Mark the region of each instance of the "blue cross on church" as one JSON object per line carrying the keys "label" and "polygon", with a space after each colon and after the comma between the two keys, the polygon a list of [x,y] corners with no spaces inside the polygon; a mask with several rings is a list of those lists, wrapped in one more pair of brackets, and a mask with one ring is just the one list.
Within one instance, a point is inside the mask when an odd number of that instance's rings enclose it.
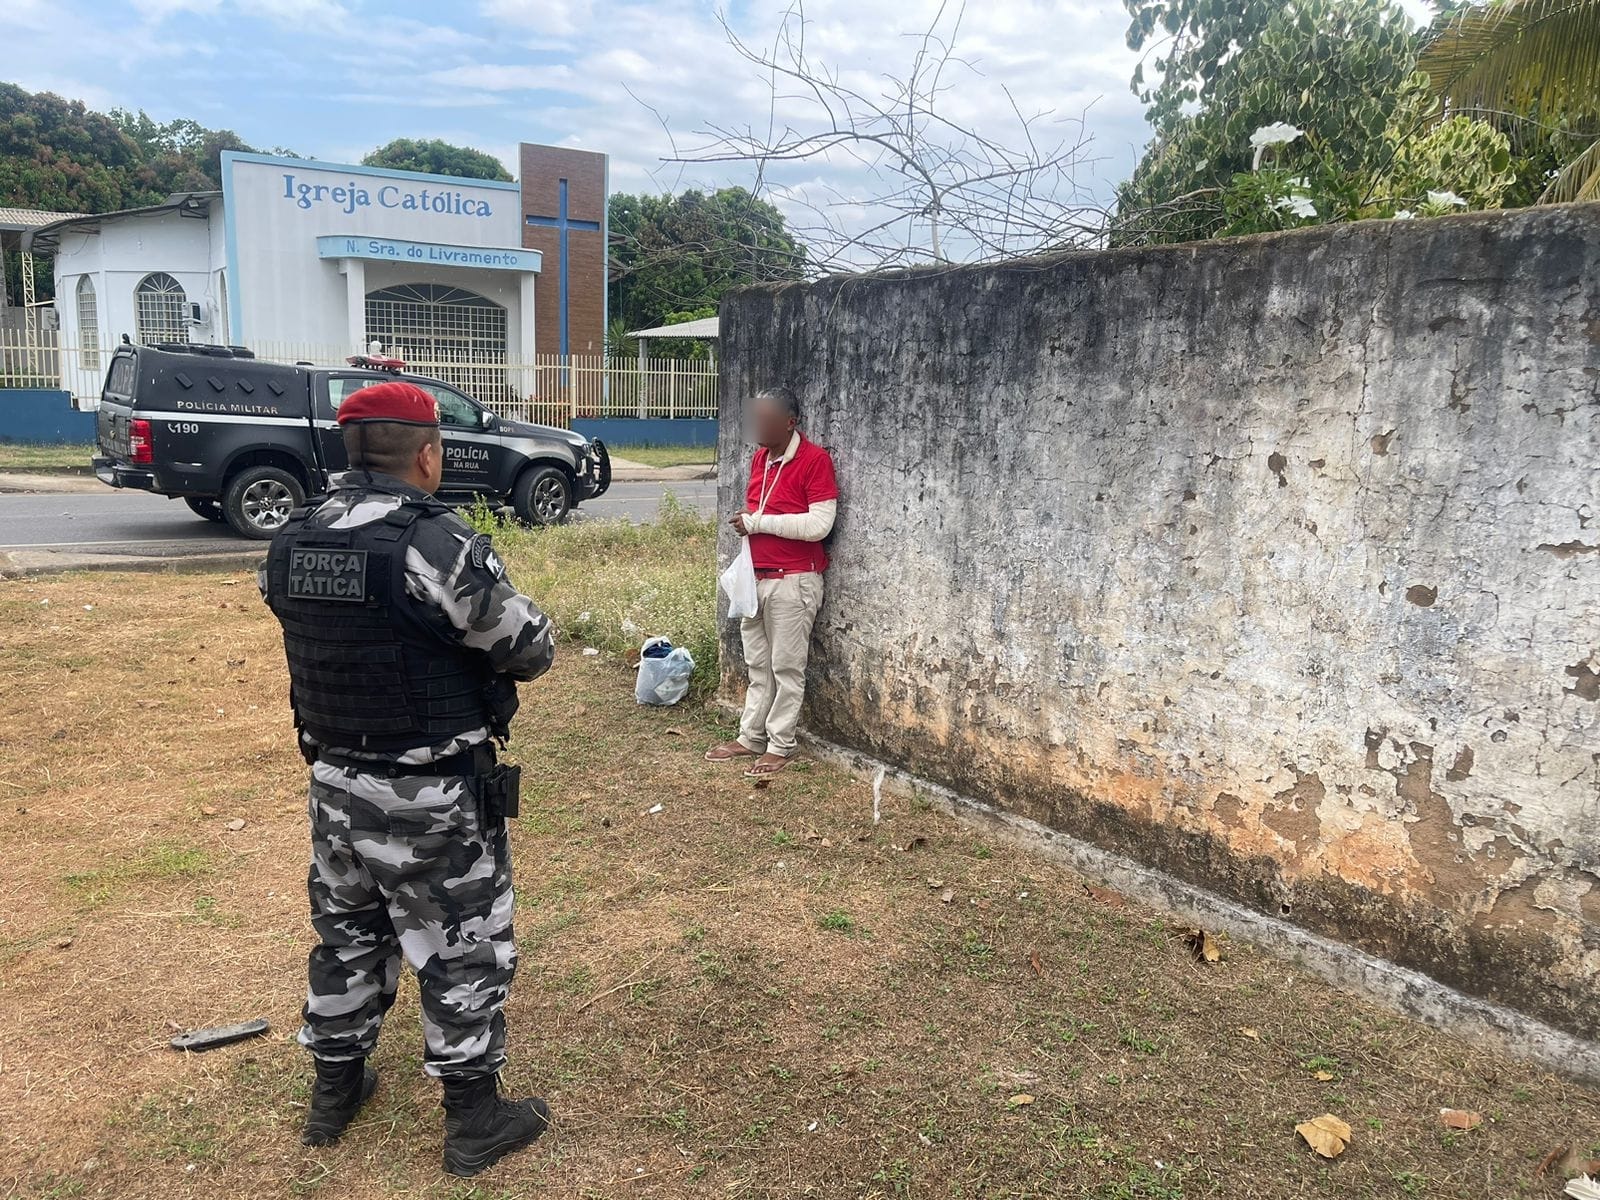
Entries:
{"label": "blue cross on church", "polygon": [[569,354],[569,267],[568,238],[569,230],[600,231],[600,222],[569,219],[568,210],[568,180],[563,178],[559,180],[559,208],[557,217],[526,216],[526,224],[556,229],[559,234],[558,269],[559,291],[559,353],[564,356]]}

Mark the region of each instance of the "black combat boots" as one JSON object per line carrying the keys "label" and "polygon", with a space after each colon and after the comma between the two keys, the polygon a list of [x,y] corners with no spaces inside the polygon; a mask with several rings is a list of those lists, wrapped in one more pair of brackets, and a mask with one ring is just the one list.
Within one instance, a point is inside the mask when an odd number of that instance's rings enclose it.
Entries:
{"label": "black combat boots", "polygon": [[498,1075],[467,1076],[449,1075],[443,1077],[445,1118],[444,1169],[448,1174],[462,1177],[473,1176],[493,1165],[502,1157],[535,1141],[549,1125],[549,1106],[537,1096],[513,1101],[498,1095]]}
{"label": "black combat boots", "polygon": [[378,1081],[377,1072],[366,1066],[365,1059],[333,1061],[315,1058],[316,1080],[302,1137],[303,1145],[320,1146],[336,1141],[344,1132],[362,1106],[375,1090]]}

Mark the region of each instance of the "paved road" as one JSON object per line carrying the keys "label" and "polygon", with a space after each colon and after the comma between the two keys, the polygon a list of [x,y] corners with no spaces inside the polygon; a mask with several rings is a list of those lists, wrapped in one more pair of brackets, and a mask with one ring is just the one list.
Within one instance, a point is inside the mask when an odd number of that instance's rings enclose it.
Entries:
{"label": "paved road", "polygon": [[[183,503],[137,491],[105,490],[80,494],[0,494],[0,551],[78,549],[94,553],[169,556],[245,550],[252,544],[224,527],[198,518]],[[654,519],[664,492],[671,491],[679,500],[709,514],[715,506],[715,481],[706,480],[665,483],[615,482],[605,496],[581,506],[580,519],[626,519],[637,523]]]}

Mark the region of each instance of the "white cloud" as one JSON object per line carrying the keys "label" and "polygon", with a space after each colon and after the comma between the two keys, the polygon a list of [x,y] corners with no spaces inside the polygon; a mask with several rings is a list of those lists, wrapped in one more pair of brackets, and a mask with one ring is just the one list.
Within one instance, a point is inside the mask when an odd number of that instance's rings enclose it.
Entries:
{"label": "white cloud", "polygon": [[153,21],[160,21],[182,13],[212,13],[220,7],[221,0],[133,0],[132,6],[139,15]]}
{"label": "white cloud", "polygon": [[504,96],[483,92],[443,93],[400,89],[392,92],[355,92],[335,94],[327,98],[333,101],[345,103],[392,106],[404,108],[485,108],[503,106],[508,103]]}
{"label": "white cloud", "polygon": [[457,66],[428,73],[427,80],[429,84],[456,85],[486,91],[570,90],[574,82],[574,72],[566,65],[558,64],[543,66],[481,63]]}
{"label": "white cloud", "polygon": [[485,19],[496,25],[509,25],[552,37],[562,38],[589,31],[593,9],[591,0],[483,0],[480,9]]}

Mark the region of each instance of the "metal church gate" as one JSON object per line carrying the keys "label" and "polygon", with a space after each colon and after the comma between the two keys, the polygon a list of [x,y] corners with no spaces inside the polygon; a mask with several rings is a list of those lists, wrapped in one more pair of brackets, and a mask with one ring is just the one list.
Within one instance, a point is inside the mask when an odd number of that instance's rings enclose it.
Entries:
{"label": "metal church gate", "polygon": [[367,336],[413,363],[429,363],[428,373],[453,384],[487,403],[517,399],[506,371],[508,346],[506,309],[479,294],[446,285],[420,283],[388,287],[368,293],[365,303]]}

